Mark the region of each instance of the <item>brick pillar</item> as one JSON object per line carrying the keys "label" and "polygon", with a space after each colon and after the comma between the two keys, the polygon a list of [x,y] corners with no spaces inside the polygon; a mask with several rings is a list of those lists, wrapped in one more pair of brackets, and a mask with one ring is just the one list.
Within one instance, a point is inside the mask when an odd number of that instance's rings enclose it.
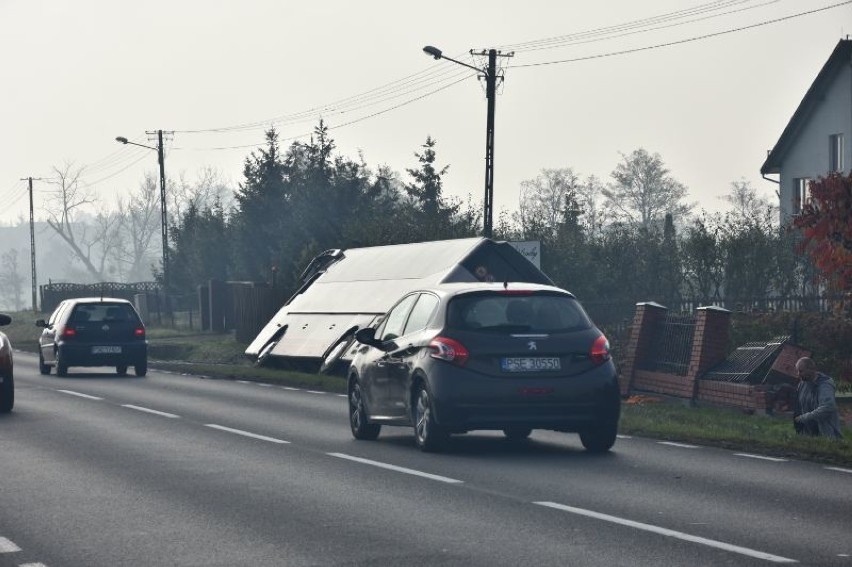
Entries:
{"label": "brick pillar", "polygon": [[644,361],[649,349],[656,324],[665,318],[668,309],[664,306],[652,302],[636,303],[636,310],[631,328],[623,371],[619,377],[621,395],[626,396],[630,392],[636,368]]}
{"label": "brick pillar", "polygon": [[692,381],[693,401],[697,399],[698,389],[698,379],[712,367],[725,359],[727,354],[727,345],[729,337],[731,312],[719,307],[710,306],[697,308],[694,337],[687,375],[687,379]]}

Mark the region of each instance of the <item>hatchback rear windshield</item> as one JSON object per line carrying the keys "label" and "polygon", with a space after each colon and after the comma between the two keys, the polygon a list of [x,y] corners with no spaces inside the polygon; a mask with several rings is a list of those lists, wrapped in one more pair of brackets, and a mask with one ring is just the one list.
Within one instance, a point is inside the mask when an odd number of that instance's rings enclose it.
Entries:
{"label": "hatchback rear windshield", "polygon": [[82,324],[87,322],[102,323],[121,323],[125,322],[134,324],[138,323],[138,318],[135,312],[129,304],[101,303],[96,303],[92,304],[78,304],[71,315],[69,321],[70,324]]}
{"label": "hatchback rear windshield", "polygon": [[503,331],[508,330],[518,332],[561,332],[581,330],[590,328],[592,323],[576,299],[569,296],[549,293],[536,293],[528,295],[510,295],[499,293],[478,293],[459,296],[448,304],[447,321],[448,327],[463,330]]}

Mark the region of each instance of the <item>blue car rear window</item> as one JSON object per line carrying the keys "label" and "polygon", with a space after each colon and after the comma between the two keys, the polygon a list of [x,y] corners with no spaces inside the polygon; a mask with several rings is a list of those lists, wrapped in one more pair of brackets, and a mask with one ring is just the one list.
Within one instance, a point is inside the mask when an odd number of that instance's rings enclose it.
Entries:
{"label": "blue car rear window", "polygon": [[81,324],[89,322],[96,323],[129,323],[136,324],[138,321],[136,314],[130,306],[125,304],[96,303],[98,304],[80,304],[75,307],[74,312],[70,315],[69,323],[74,324]]}

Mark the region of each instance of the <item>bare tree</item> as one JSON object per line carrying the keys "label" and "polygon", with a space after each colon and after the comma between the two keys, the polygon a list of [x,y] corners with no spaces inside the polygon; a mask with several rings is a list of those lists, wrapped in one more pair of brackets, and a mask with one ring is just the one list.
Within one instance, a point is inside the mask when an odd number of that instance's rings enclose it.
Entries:
{"label": "bare tree", "polygon": [[151,278],[150,267],[155,256],[154,247],[159,243],[160,223],[160,198],[157,179],[153,173],[145,175],[137,190],[126,200],[118,199],[118,209],[121,220],[120,238],[117,251],[117,258],[123,276],[130,281],[143,281]]}
{"label": "bare tree", "polygon": [[750,182],[743,178],[738,181],[732,181],[730,184],[730,193],[719,198],[730,204],[732,208],[732,212],[736,217],[746,219],[762,215],[767,211],[777,215],[777,205],[764,196],[759,195]]}
{"label": "bare tree", "polygon": [[56,176],[55,188],[47,193],[47,199],[44,207],[48,224],[69,247],[75,259],[81,262],[89,276],[95,281],[102,281],[109,257],[115,253],[116,241],[119,237],[118,227],[120,223],[115,213],[105,212],[96,212],[91,226],[86,220],[88,209],[95,209],[98,202],[94,196],[80,181],[83,170],[67,163],[61,168],[54,166],[53,170]]}
{"label": "bare tree", "polygon": [[205,210],[219,203],[226,211],[233,202],[233,191],[216,168],[209,166],[199,170],[195,181],[191,182],[186,179],[186,175],[182,172],[176,180],[168,184],[168,192],[169,222],[173,224],[178,223],[188,209],[194,206],[196,210]]}
{"label": "bare tree", "polygon": [[574,203],[580,187],[580,179],[571,167],[556,169],[543,169],[535,179],[523,181],[521,185],[519,209],[516,219],[524,231],[532,230],[548,232],[552,234],[556,232],[565,212],[565,207]]}
{"label": "bare tree", "polygon": [[671,176],[659,154],[652,154],[641,148],[628,155],[622,154],[623,161],[618,164],[611,175],[615,182],[603,192],[607,199],[606,204],[614,209],[623,220],[646,227],[663,219],[666,213],[671,213],[676,220],[689,214],[694,205],[682,202],[687,194],[687,188]]}
{"label": "bare tree", "polygon": [[19,250],[12,248],[0,256],[0,263],[2,263],[3,272],[0,272],[0,289],[5,297],[11,299],[13,308],[16,312],[23,310],[23,288],[28,279],[20,273],[18,260]]}

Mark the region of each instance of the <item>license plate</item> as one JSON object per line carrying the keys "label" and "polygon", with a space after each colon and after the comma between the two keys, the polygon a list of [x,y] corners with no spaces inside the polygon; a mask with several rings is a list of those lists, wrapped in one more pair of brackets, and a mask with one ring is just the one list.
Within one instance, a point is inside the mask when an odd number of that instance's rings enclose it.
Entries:
{"label": "license plate", "polygon": [[122,351],[122,346],[92,346],[92,354],[120,354]]}
{"label": "license plate", "polygon": [[504,372],[553,371],[557,371],[561,369],[560,358],[556,357],[515,357],[511,358],[503,358],[501,361],[501,367]]}

